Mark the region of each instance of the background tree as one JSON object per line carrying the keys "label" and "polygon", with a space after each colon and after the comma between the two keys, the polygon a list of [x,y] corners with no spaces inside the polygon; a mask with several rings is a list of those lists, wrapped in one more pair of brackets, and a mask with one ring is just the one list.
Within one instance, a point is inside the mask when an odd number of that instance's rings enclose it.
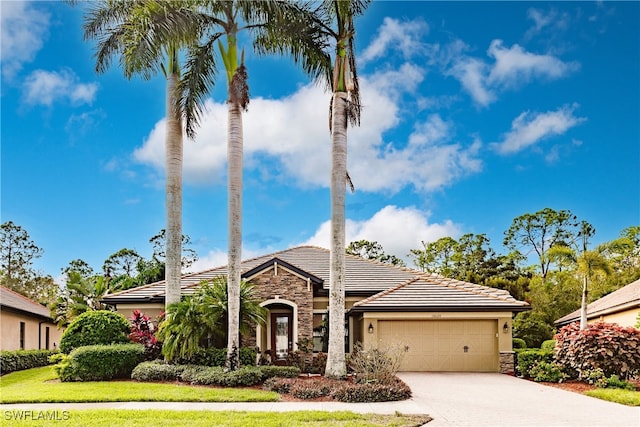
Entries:
{"label": "background tree", "polygon": [[0,224],[0,284],[42,304],[50,304],[55,298],[57,288],[52,277],[35,271],[32,266],[34,260],[42,256],[43,250],[35,244],[26,230],[12,221]]}
{"label": "background tree", "polygon": [[350,242],[346,249],[347,254],[361,257],[361,258],[373,260],[398,266],[404,266],[406,265],[404,261],[394,255],[386,254],[381,244],[376,241],[359,240]]}
{"label": "background tree", "polygon": [[109,279],[100,275],[96,275],[85,277],[80,273],[76,271],[70,270],[67,276],[67,281],[63,290],[60,291],[57,298],[54,303],[50,305],[51,315],[58,326],[65,326],[82,314],[89,311],[106,310],[111,308],[101,302],[101,299],[110,292],[109,285]]}
{"label": "background tree", "polygon": [[548,249],[556,245],[572,246],[577,239],[579,231],[577,217],[568,210],[555,211],[549,207],[532,214],[527,213],[515,218],[509,228],[505,233],[504,245],[513,251],[526,250],[525,256],[532,252],[537,255],[541,278],[546,279],[551,261],[548,256]]}

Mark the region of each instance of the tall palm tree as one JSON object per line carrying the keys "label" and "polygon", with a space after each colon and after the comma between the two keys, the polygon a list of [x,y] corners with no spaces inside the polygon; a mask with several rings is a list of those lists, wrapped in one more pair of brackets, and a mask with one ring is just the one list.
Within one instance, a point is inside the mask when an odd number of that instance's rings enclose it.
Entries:
{"label": "tall palm tree", "polygon": [[[228,354],[227,367],[232,370],[239,366],[238,348],[240,299],[242,228],[242,189],[243,127],[242,112],[247,110],[249,102],[247,72],[244,62],[244,51],[238,47],[239,32],[248,31],[252,37],[254,49],[259,53],[287,53],[309,73],[318,73],[321,68],[318,64],[323,56],[314,56],[314,51],[307,42],[316,41],[304,26],[308,21],[310,12],[303,5],[292,1],[266,0],[256,2],[239,0],[210,0],[205,1],[185,1],[161,12],[172,24],[159,29],[148,37],[161,37],[169,40],[182,38],[181,34],[196,29],[200,43],[189,47],[185,69],[178,87],[181,94],[180,109],[185,115],[185,126],[188,137],[193,137],[202,114],[205,99],[214,84],[218,70],[218,56],[223,63],[228,88],[227,169],[228,205],[228,290],[229,308]],[[287,34],[279,41],[274,36]]]}
{"label": "tall palm tree", "polygon": [[158,70],[162,71],[166,79],[166,137],[165,141],[166,183],[166,289],[165,306],[179,302],[181,294],[180,282],[181,272],[182,240],[182,179],[183,145],[182,114],[179,107],[177,87],[180,76],[180,68],[178,58],[179,46],[189,43],[194,37],[194,32],[185,32],[180,39],[168,39],[160,41],[147,35],[168,23],[161,12],[177,2],[163,2],[144,0],[133,1],[119,0],[104,0],[90,6],[84,22],[84,33],[85,39],[97,40],[96,51],[96,71],[100,73],[105,72],[114,57],[118,57],[126,78],[130,79],[135,73],[149,80]]}
{"label": "tall palm tree", "polygon": [[345,241],[345,201],[346,185],[349,180],[347,172],[347,126],[349,122],[353,125],[359,125],[361,108],[355,58],[354,38],[355,34],[354,18],[363,14],[370,3],[370,0],[324,0],[321,6],[328,19],[323,28],[336,45],[330,84],[332,92],[330,126],[332,150],[331,190],[331,239],[330,244],[329,337],[326,376],[341,378],[346,376],[345,349]]}

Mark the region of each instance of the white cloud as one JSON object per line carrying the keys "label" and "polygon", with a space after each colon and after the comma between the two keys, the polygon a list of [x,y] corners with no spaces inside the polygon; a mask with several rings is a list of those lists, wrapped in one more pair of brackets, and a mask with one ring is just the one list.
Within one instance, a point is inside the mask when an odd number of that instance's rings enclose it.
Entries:
{"label": "white cloud", "polygon": [[48,35],[49,25],[49,15],[33,6],[38,3],[17,1],[2,1],[0,17],[0,58],[3,76],[10,79],[21,69],[24,63],[32,61],[37,53],[42,47],[44,38]]}
{"label": "white cloud", "polygon": [[[404,259],[410,266],[409,255],[411,249],[417,249],[422,247],[421,242],[431,242],[446,236],[457,237],[460,233],[460,228],[450,220],[437,224],[429,223],[428,214],[413,207],[400,207],[389,205],[376,212],[371,218],[362,221],[346,220],[346,243],[362,239],[372,241],[376,241],[382,245],[386,253],[394,255]],[[302,244],[318,246],[328,248],[330,240],[330,221],[326,221],[320,225],[314,235]]]}
{"label": "white cloud", "polygon": [[[411,93],[422,76],[417,67],[408,66],[396,71],[386,71],[384,75],[404,73],[405,78],[384,78],[380,73],[360,80],[364,107],[361,126],[349,129],[349,172],[358,190],[395,192],[407,186],[426,191],[438,189],[469,173],[474,173],[482,169],[478,155],[478,142],[467,147],[452,141],[453,125],[434,115],[417,122],[407,141],[386,142],[383,135],[400,123],[399,98],[401,93]],[[270,173],[301,187],[328,186],[331,166],[328,121],[328,107],[330,96],[315,85],[306,85],[288,97],[280,99],[257,98],[251,102],[248,113],[244,116],[245,168],[262,167],[261,158],[275,159],[271,167],[279,169]],[[220,180],[224,173],[226,157],[226,127],[227,105],[209,100],[196,141],[184,140],[184,178],[186,183],[202,184]],[[134,153],[134,158],[139,162],[150,165],[160,171],[164,171],[164,121],[159,121],[144,142]]]}
{"label": "white cloud", "polygon": [[388,17],[385,17],[374,39],[361,54],[358,59],[362,64],[389,54],[391,48],[399,50],[405,59],[411,58],[414,54],[423,52],[424,47],[420,39],[429,32],[429,27],[427,23],[420,19],[416,19],[409,21],[402,21]]}
{"label": "white cloud", "polygon": [[[586,118],[574,116],[577,105],[570,106],[564,106],[555,111],[551,111],[543,113],[532,113],[528,111],[522,113],[512,121],[511,130],[504,134],[502,141],[495,143],[490,144],[499,154],[511,154],[522,150],[554,135],[562,135],[570,129],[578,125],[586,120]],[[549,160],[553,160],[552,152]]]}
{"label": "white cloud", "polygon": [[566,63],[551,55],[544,55],[534,54],[526,51],[520,46],[516,44],[509,48],[504,47],[502,40],[493,40],[487,52],[489,56],[494,58],[495,62],[487,78],[488,84],[509,87],[514,87],[528,82],[535,77],[541,78],[556,79],[560,78],[578,69],[579,65],[573,62]]}
{"label": "white cloud", "polygon": [[72,70],[64,69],[59,72],[41,70],[37,70],[28,75],[23,84],[23,101],[30,105],[39,105],[50,106],[55,102],[63,100],[70,101],[72,105],[90,104],[94,101],[98,86],[95,82],[87,84],[78,82],[78,77]]}
{"label": "white cloud", "polygon": [[553,80],[562,78],[578,69],[581,65],[576,62],[565,62],[550,54],[538,54],[526,51],[522,46],[515,44],[510,47],[505,47],[502,40],[496,39],[491,42],[486,55],[494,60],[491,62],[464,54],[464,49],[459,48],[460,42],[451,43],[456,46],[452,51],[454,55],[446,55],[443,61],[445,74],[451,75],[459,81],[475,102],[482,106],[487,106],[496,100],[499,92],[508,89],[516,89],[535,79],[542,79]]}

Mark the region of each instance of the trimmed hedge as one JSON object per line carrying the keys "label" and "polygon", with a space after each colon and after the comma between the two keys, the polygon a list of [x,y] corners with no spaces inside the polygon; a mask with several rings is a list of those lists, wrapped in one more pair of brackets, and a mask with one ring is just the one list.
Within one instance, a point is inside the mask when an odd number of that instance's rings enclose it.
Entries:
{"label": "trimmed hedge", "polygon": [[296,377],[301,373],[297,367],[277,366],[246,366],[227,373],[222,367],[212,367],[197,365],[176,365],[163,362],[144,362],[136,366],[131,375],[132,379],[139,381],[182,381],[202,385],[247,386],[258,384],[270,378],[277,377]]}
{"label": "trimmed hedge", "polygon": [[18,350],[16,351],[0,351],[0,375],[7,374],[16,371],[24,370],[39,367],[50,365],[49,357],[60,352],[57,350]]}
{"label": "trimmed hedge", "polygon": [[83,346],[98,345],[121,344],[131,342],[128,337],[130,330],[130,325],[127,319],[123,316],[114,312],[103,310],[97,311],[89,311],[82,314],[72,321],[63,334],[60,343],[60,350],[64,353],[69,354],[75,349]]}
{"label": "trimmed hedge", "polygon": [[56,370],[62,381],[103,381],[118,378],[129,378],[134,368],[144,359],[145,353],[144,345],[138,344],[115,344],[113,345],[100,345],[86,346],[75,349],[56,366]]}
{"label": "trimmed hedge", "polygon": [[554,362],[554,353],[552,352],[540,349],[528,349],[517,351],[516,353],[518,372],[525,377],[532,377],[531,370],[533,368],[541,362],[545,362],[550,364]]}
{"label": "trimmed hedge", "polygon": [[549,340],[545,340],[541,345],[541,349],[544,350],[552,352],[554,352],[556,344],[556,341],[553,339]]}
{"label": "trimmed hedge", "polygon": [[525,349],[527,348],[525,340],[524,340],[520,338],[513,338],[512,341],[512,347],[514,350],[517,349]]}
{"label": "trimmed hedge", "polygon": [[[188,358],[179,358],[175,360],[175,363],[181,365],[197,365],[213,367],[224,367],[226,362],[227,350],[226,348],[209,348],[198,350],[195,354]],[[244,347],[239,349],[240,366],[256,366],[256,350],[253,348],[248,348]]]}

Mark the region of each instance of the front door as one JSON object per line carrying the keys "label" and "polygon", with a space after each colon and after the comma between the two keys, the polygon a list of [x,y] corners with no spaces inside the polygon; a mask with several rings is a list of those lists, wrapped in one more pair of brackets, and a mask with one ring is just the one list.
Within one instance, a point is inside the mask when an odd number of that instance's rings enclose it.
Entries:
{"label": "front door", "polygon": [[272,359],[275,364],[285,364],[288,354],[292,350],[293,338],[292,313],[272,313],[271,318],[271,339]]}

